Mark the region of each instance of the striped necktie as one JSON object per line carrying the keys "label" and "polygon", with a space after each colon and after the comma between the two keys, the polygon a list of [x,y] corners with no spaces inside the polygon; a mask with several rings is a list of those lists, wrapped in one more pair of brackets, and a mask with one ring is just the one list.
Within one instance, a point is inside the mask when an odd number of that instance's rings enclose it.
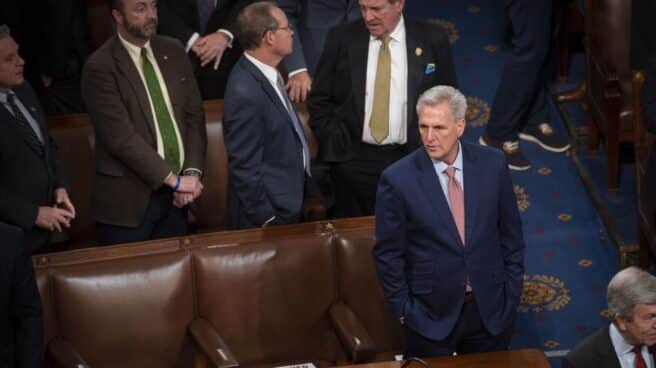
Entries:
{"label": "striped necktie", "polygon": [[24,133],[27,142],[39,155],[43,155],[44,151],[43,143],[41,139],[17,105],[15,99],[15,95],[12,91],[12,93],[7,94],[7,101],[10,111],[13,115],[19,127]]}
{"label": "striped necktie", "polygon": [[293,124],[294,129],[298,138],[301,143],[302,147],[302,154],[304,166],[305,173],[309,176],[311,176],[310,169],[310,159],[308,146],[305,137],[302,125],[297,115],[293,105],[290,100],[286,91],[282,77],[278,74],[277,81],[277,86],[284,99],[286,109]]}

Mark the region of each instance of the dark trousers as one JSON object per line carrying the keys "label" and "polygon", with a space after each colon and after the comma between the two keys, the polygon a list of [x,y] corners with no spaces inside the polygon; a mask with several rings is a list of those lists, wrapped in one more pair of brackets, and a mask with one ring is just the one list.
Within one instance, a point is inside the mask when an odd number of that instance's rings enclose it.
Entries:
{"label": "dark trousers", "polygon": [[407,145],[394,145],[378,146],[361,143],[355,158],[351,160],[333,165],[333,181],[335,189],[335,206],[333,210],[333,216],[339,218],[346,217],[369,216],[374,214],[376,193],[379,179],[382,172],[385,168],[407,154]]}
{"label": "dark trousers", "polygon": [[545,80],[551,43],[552,25],[552,0],[508,0],[506,4],[506,11],[511,24],[512,32],[512,44],[513,50],[506,64],[492,105],[490,118],[485,132],[492,138],[500,141],[517,140],[519,131],[526,125],[535,125],[550,121],[546,102],[547,94]]}
{"label": "dark trousers", "polygon": [[405,344],[404,355],[406,358],[413,357],[424,357],[447,356],[451,355],[455,352],[459,354],[500,351],[508,349],[509,344],[512,334],[512,327],[507,328],[501,335],[491,335],[486,329],[482,322],[478,308],[474,299],[473,301],[464,303],[460,316],[453,330],[444,340],[436,341],[428,339],[419,334],[407,326],[404,328],[405,338]]}
{"label": "dark trousers", "polygon": [[178,236],[185,236],[188,232],[188,224],[187,217],[188,207],[180,208],[173,206],[173,192],[169,187],[160,189],[152,193],[142,223],[136,227],[126,227],[100,223],[96,224],[97,239],[101,245],[135,242]]}

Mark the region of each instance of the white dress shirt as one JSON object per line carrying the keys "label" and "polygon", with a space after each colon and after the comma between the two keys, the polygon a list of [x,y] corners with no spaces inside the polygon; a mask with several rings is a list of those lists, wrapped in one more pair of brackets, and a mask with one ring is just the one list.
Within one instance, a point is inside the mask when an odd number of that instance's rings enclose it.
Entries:
{"label": "white dress shirt", "polygon": [[[390,36],[389,46],[391,54],[391,77],[389,111],[389,135],[379,144],[404,144],[407,140],[407,78],[408,72],[407,59],[406,33],[403,16]],[[364,118],[362,139],[364,143],[378,144],[373,137],[369,126],[373,107],[375,82],[378,63],[378,56],[382,43],[380,39],[370,36],[367,63]]]}
{"label": "white dress shirt", "polygon": [[[615,325],[612,322],[609,327],[609,333],[614,350],[622,368],[634,368],[636,355],[632,350],[633,346],[626,341],[617,329]],[[646,346],[642,346],[641,351],[644,360],[646,364],[647,368],[654,368],[654,362],[652,356]]]}
{"label": "white dress shirt", "polygon": [[[158,123],[151,96],[147,86],[143,71],[141,55],[141,48],[127,41],[117,33],[121,42],[126,49],[130,57],[134,63],[139,73],[148,97],[153,118],[156,135],[157,145],[157,151],[160,157],[165,158],[163,142]],[[180,167],[183,167],[185,159],[184,143],[182,139],[178,128],[178,124],[172,111],[173,111],[167,87],[165,83],[157,62],[155,58],[149,40],[144,46],[147,50],[147,57],[154,69],[157,76],[164,99],[170,116],[172,120],[179,147],[180,159]]]}

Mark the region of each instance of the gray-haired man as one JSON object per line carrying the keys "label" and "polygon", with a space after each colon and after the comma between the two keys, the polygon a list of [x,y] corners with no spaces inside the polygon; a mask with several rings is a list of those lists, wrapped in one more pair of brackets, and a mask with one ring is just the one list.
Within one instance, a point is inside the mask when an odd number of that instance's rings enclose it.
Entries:
{"label": "gray-haired man", "polygon": [[636,267],[629,267],[616,274],[611,280],[608,286],[607,296],[608,310],[612,323],[602,328],[581,342],[564,358],[562,367],[593,367],[604,368],[619,367],[641,368],[654,367],[654,357],[649,348],[656,343],[656,277],[647,272]]}

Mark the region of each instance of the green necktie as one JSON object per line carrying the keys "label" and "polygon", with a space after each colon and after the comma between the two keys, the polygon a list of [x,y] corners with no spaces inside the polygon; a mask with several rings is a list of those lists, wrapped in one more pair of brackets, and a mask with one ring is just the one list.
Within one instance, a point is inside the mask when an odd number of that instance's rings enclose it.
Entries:
{"label": "green necktie", "polygon": [[391,73],[391,53],[389,47],[390,36],[386,36],[381,39],[382,44],[379,52],[374,91],[374,97],[370,125],[371,134],[375,141],[379,144],[389,135],[389,111],[390,95]]}
{"label": "green necktie", "polygon": [[143,72],[151,99],[164,148],[164,158],[170,164],[173,173],[178,174],[180,170],[180,159],[179,144],[174,125],[163,95],[158,78],[156,74],[153,66],[147,57],[147,49],[142,47],[141,52]]}

